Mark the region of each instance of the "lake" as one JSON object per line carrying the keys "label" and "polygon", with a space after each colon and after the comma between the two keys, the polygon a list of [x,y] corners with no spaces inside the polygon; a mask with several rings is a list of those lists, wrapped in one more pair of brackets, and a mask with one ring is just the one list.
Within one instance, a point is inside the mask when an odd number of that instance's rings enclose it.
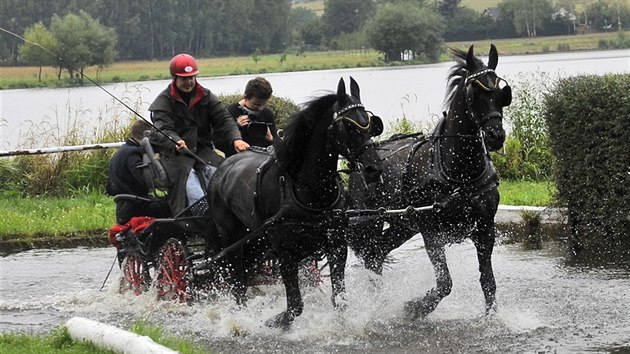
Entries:
{"label": "lake", "polygon": [[[403,117],[410,119],[422,125],[430,125],[436,121],[443,109],[442,105],[446,91],[446,78],[452,62],[399,67],[345,69],[267,74],[263,75],[271,82],[276,96],[290,99],[297,103],[303,103],[328,91],[335,91],[340,78],[355,77],[361,88],[362,100],[367,109],[382,117],[387,125]],[[134,115],[102,89],[93,86],[76,88],[0,90],[0,150],[8,150],[20,147],[51,147],[63,145],[63,137],[72,129],[87,137],[98,136],[117,117],[134,117]],[[519,83],[525,80],[538,80],[543,73],[553,79],[583,74],[630,73],[630,49],[619,50],[560,53],[499,57],[498,74],[508,80],[517,93]],[[123,101],[144,117],[149,119],[147,108],[156,95],[168,85],[169,80],[149,81],[102,85],[106,90]],[[200,77],[199,82],[217,94],[241,93],[247,81],[257,75],[242,75],[207,78]]]}

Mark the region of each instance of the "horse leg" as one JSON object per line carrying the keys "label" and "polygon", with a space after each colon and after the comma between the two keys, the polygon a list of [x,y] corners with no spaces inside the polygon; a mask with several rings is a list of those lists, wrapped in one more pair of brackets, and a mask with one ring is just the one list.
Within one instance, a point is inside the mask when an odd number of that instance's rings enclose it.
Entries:
{"label": "horse leg", "polygon": [[345,290],[345,269],[347,258],[347,243],[342,229],[329,230],[326,252],[329,263],[332,291],[332,302],[335,307],[339,309],[343,309],[346,307]]}
{"label": "horse leg", "polygon": [[450,294],[452,287],[452,281],[446,260],[444,245],[434,245],[427,241],[427,237],[425,237],[425,244],[428,256],[434,268],[436,279],[436,287],[432,289],[422,298],[415,299],[406,303],[405,310],[409,319],[413,320],[419,317],[424,317],[435,310],[442,299]]}
{"label": "horse leg", "polygon": [[377,247],[371,246],[373,248],[369,256],[364,259],[365,267],[378,275],[382,275],[383,267],[385,261],[389,253],[403,244],[415,234],[417,233],[401,222],[394,221],[392,220],[389,227],[383,231],[383,223],[382,221],[372,224],[371,230],[366,230],[366,234],[368,235],[372,234],[370,241],[377,245]]}
{"label": "horse leg", "polygon": [[480,279],[479,278],[481,286],[485,299],[486,307],[486,315],[492,310],[496,311],[497,307],[496,298],[496,284],[493,272],[491,259],[495,240],[494,227],[488,227],[486,228],[482,228],[477,231],[477,237],[472,238],[477,251],[477,256],[479,265]]}
{"label": "horse leg", "polygon": [[293,260],[289,260],[285,258],[280,260],[280,270],[285,289],[287,301],[287,310],[271,318],[265,322],[266,327],[281,328],[287,331],[294,319],[302,313],[303,309],[303,303],[298,280],[298,263]]}
{"label": "horse leg", "polygon": [[230,275],[229,277],[232,288],[231,290],[237,304],[242,306],[246,306],[247,298],[246,294],[247,290],[247,275],[245,271],[244,257],[244,253],[242,248],[234,251],[234,256],[229,257],[230,261],[229,269]]}

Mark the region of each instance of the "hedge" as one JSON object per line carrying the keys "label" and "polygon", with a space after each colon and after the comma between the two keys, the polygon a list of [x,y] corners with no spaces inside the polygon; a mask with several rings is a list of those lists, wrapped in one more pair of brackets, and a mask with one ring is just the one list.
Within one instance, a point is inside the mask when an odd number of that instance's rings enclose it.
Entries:
{"label": "hedge", "polygon": [[548,126],[551,148],[555,158],[554,171],[559,200],[567,204],[571,239],[577,251],[584,250],[594,251],[599,254],[619,253],[630,255],[630,74],[610,74],[603,76],[587,75],[561,79],[553,90],[544,98],[544,115]]}

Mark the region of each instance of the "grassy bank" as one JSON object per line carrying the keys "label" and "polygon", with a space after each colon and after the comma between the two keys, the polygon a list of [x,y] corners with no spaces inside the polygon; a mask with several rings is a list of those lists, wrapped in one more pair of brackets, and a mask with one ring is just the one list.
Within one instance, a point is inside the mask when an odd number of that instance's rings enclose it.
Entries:
{"label": "grassy bank", "polygon": [[[271,54],[259,56],[259,61],[255,62],[252,56],[240,56],[216,58],[198,58],[201,75],[207,77],[248,74],[260,74],[276,72],[287,72],[311,70],[417,64],[421,62],[404,62],[384,63],[376,50],[359,50]],[[478,53],[486,53],[491,43],[496,44],[501,55],[511,55],[581,50],[596,50],[600,48],[600,41],[610,42],[618,40],[619,33],[611,32],[580,35],[476,41],[454,42],[445,43],[445,47],[461,48],[467,49],[469,45],[475,43]],[[167,70],[168,60],[160,61],[136,61],[118,62],[97,72],[97,67],[85,67],[85,74],[100,83],[157,80],[169,78]],[[50,87],[74,85],[78,83],[66,80],[68,73],[62,72],[62,80],[57,80],[57,68],[42,67],[42,82],[38,81],[39,67],[0,67],[0,89],[9,89],[33,87]],[[442,61],[453,60],[445,50],[440,59]],[[630,31],[626,31],[625,38],[630,38]]]}
{"label": "grassy bank", "polygon": [[[485,8],[490,7],[496,7],[500,0],[463,0],[460,5],[474,10],[478,12],[482,12]],[[324,0],[315,0],[306,2],[293,4],[293,8],[300,7],[305,8],[315,12],[317,16],[322,16],[324,12],[325,7]]]}
{"label": "grassy bank", "polygon": [[[34,198],[6,197],[0,198],[0,212],[3,216],[3,221],[0,225],[0,250],[13,243],[27,244],[37,246],[72,244],[83,244],[87,243],[103,244],[107,243],[106,232],[113,225],[115,218],[115,210],[114,203],[111,197],[100,194],[90,194],[69,199],[61,198]],[[543,206],[552,204],[555,187],[549,182],[502,181],[499,187],[501,195],[501,204]]]}
{"label": "grassy bank", "polygon": [[[500,55],[542,54],[546,53],[572,51],[600,50],[600,41],[618,41],[620,34],[616,32],[610,32],[608,33],[593,33],[581,35],[553,36],[546,37],[524,38],[501,39],[477,41],[473,42],[468,41],[460,42],[449,42],[446,46],[462,49],[467,49],[470,45],[474,43],[475,47],[484,48],[489,48],[491,43],[496,45]],[[627,39],[630,38],[630,31],[625,31],[622,36]]]}
{"label": "grassy bank", "polygon": [[[62,326],[47,335],[35,335],[21,334],[0,333],[0,353],[43,353],[52,354],[56,353],[71,354],[82,354],[86,353],[105,354],[115,353],[112,351],[97,347],[88,342],[76,341],[70,337],[66,328]],[[182,354],[207,353],[212,353],[211,348],[202,348],[186,340],[165,334],[161,328],[141,322],[136,322],[129,331],[137,334],[150,337],[155,342],[172,349]]]}

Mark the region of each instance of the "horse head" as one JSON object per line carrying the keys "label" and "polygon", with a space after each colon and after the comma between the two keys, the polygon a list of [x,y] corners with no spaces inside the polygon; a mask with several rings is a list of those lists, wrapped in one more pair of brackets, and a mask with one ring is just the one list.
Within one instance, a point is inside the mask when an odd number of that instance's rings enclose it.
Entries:
{"label": "horse head", "polygon": [[503,127],[503,107],[510,106],[512,98],[511,89],[507,82],[496,74],[495,70],[498,63],[498,54],[495,46],[491,45],[489,55],[488,64],[484,65],[482,61],[475,57],[472,44],[467,52],[454,50],[455,57],[459,64],[455,66],[451,75],[451,80],[457,75],[461,76],[453,81],[451,85],[458,85],[465,100],[465,109],[475,126],[474,129],[480,132],[483,137],[486,147],[492,152],[502,147],[506,137],[505,129]]}
{"label": "horse head", "polygon": [[382,171],[380,158],[372,147],[374,143],[372,137],[380,135],[383,131],[383,123],[380,117],[373,115],[371,111],[366,110],[360,99],[360,90],[356,81],[351,76],[350,81],[350,95],[347,94],[344,79],[340,79],[336,94],[337,100],[333,108],[333,123],[330,128],[339,153],[349,161],[351,169],[356,169],[362,172],[367,182],[379,180]]}

